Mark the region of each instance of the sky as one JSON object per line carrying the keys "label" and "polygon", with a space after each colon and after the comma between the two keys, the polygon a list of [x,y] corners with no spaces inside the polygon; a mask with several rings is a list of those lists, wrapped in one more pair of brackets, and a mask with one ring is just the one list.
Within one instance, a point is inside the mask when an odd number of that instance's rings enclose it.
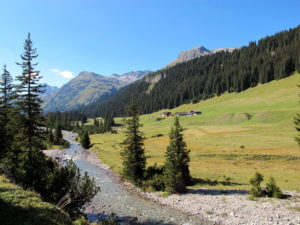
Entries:
{"label": "sky", "polygon": [[33,43],[39,54],[37,68],[43,77],[42,82],[59,87],[83,71],[89,71],[104,75],[119,74],[140,70],[157,70],[163,67],[177,57],[180,51],[193,48],[197,46],[204,46],[209,49],[233,47],[239,47],[280,31],[295,27],[300,24],[300,0],[0,0],[0,67],[5,63],[12,75],[20,75],[21,69],[16,64],[20,59],[27,33],[30,32]]}

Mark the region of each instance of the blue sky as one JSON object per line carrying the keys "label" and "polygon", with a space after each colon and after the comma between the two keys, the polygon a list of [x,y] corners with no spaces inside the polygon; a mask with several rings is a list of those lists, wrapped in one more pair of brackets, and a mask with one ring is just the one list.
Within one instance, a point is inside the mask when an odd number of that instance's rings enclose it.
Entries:
{"label": "blue sky", "polygon": [[142,70],[156,70],[162,68],[176,57],[180,51],[202,45],[209,49],[225,47],[238,47],[276,32],[294,27],[300,24],[300,0],[294,0],[139,0],[0,0],[0,64],[6,64],[13,75],[20,74],[21,70],[14,62],[20,61],[20,55],[23,50],[23,44],[28,32],[31,32],[33,42],[39,53],[38,68],[43,76],[43,81],[53,85],[60,86],[82,71],[90,71],[105,75],[116,73],[121,74],[129,71]]}

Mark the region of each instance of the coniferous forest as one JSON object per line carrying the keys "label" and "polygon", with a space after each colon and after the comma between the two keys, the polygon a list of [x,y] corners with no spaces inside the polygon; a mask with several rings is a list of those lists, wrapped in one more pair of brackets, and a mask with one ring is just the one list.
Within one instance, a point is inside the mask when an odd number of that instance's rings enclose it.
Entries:
{"label": "coniferous forest", "polygon": [[37,64],[35,61],[38,56],[37,51],[34,47],[31,38],[29,33],[24,45],[24,52],[21,56],[21,62],[16,64],[21,67],[22,72],[16,77],[16,83],[5,65],[1,76],[0,89],[0,174],[4,175],[17,184],[27,189],[33,190],[39,194],[43,200],[54,204],[68,212],[74,219],[81,215],[80,210],[83,205],[91,201],[95,194],[99,191],[99,187],[96,187],[94,179],[89,177],[86,173],[82,174],[74,162],[70,161],[63,165],[45,156],[41,150],[48,148],[47,142],[52,142],[49,144],[65,145],[66,141],[62,138],[61,127],[59,123],[56,124],[54,135],[51,126],[47,125],[41,106],[42,101],[38,95],[43,92],[43,85],[38,84],[41,78],[38,70],[36,68]]}
{"label": "coniferous forest", "polygon": [[256,85],[265,83],[291,75],[296,70],[300,71],[300,25],[296,28],[280,32],[274,35],[265,37],[257,42],[250,42],[249,45],[233,51],[232,53],[223,51],[210,55],[204,56],[157,71],[133,83],[107,98],[100,99],[96,102],[85,107],[79,110],[86,115],[92,117],[104,115],[108,112],[113,112],[114,116],[125,115],[124,106],[128,103],[132,96],[136,97],[137,102],[141,114],[149,113],[163,109],[176,107],[182,104],[191,102],[195,103],[205,99],[220,95],[226,92],[240,92]]}

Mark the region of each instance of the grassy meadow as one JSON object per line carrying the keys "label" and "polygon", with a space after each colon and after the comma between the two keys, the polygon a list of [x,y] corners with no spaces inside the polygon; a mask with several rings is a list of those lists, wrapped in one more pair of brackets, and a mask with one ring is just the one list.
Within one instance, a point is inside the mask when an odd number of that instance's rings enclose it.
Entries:
{"label": "grassy meadow", "polygon": [[0,224],[7,225],[21,224],[42,225],[73,225],[72,221],[68,214],[58,209],[55,205],[42,201],[38,194],[34,192],[24,190],[20,187],[12,183],[6,178],[0,174]]}
{"label": "grassy meadow", "polygon": [[[180,117],[180,122],[184,129],[184,137],[191,154],[190,170],[193,177],[201,178],[203,180],[197,186],[227,189],[242,189],[249,188],[248,181],[256,171],[261,172],[265,177],[274,176],[280,188],[287,190],[300,190],[300,150],[294,139],[296,135],[293,122],[293,116],[300,111],[299,98],[300,89],[296,85],[300,83],[300,74],[296,74],[287,78],[258,86],[239,93],[228,93],[194,104],[187,104],[171,110],[165,110],[139,117],[144,125],[142,129],[146,137],[145,144],[148,165],[164,163],[164,153],[168,144],[168,134],[174,121],[173,117],[157,119],[160,112],[167,111],[174,113],[195,110],[201,110],[203,115]],[[121,148],[120,144],[124,138],[121,127],[117,127],[119,134],[112,134],[108,133],[91,135],[91,140],[93,147],[103,161],[111,166],[113,170],[120,172],[122,164],[120,153]],[[116,122],[122,124],[122,118],[115,118]]]}

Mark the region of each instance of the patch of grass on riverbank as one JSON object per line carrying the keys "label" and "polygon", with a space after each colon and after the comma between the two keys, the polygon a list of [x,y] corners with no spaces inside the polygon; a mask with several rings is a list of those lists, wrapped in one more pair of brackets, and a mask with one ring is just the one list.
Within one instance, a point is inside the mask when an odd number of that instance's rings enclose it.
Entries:
{"label": "patch of grass on riverbank", "polygon": [[13,184],[7,179],[3,176],[0,175],[0,225],[19,225],[23,224],[38,225],[73,225],[71,218],[64,212],[60,210],[53,205],[49,203],[43,202],[40,198],[36,193],[30,191],[26,191],[16,185]]}
{"label": "patch of grass on riverbank", "polygon": [[[293,122],[293,117],[299,111],[298,94],[300,89],[296,86],[300,80],[300,75],[296,74],[290,77],[252,88],[240,93],[232,93],[206,100],[196,104],[187,104],[171,110],[161,110],[166,111],[177,112],[195,110],[201,110],[204,114],[197,116],[180,117],[180,123],[185,129],[184,134],[188,147],[191,151],[191,159],[190,168],[192,176],[201,178],[201,182],[194,187],[200,186],[227,189],[240,189],[249,188],[248,182],[255,172],[259,171],[266,176],[274,176],[279,187],[284,190],[300,190],[300,151],[294,139],[296,135]],[[173,118],[164,118],[157,120],[159,112],[141,116],[141,121],[144,125],[143,130],[146,136],[145,145],[148,165],[153,165],[156,161],[159,165],[164,163],[164,154],[169,141],[168,134],[173,123]],[[91,141],[94,145],[93,149],[99,153],[100,158],[117,172],[121,170],[120,144],[124,138],[120,129],[117,135],[110,133],[91,135]],[[122,123],[121,118],[117,118],[116,123]]]}

